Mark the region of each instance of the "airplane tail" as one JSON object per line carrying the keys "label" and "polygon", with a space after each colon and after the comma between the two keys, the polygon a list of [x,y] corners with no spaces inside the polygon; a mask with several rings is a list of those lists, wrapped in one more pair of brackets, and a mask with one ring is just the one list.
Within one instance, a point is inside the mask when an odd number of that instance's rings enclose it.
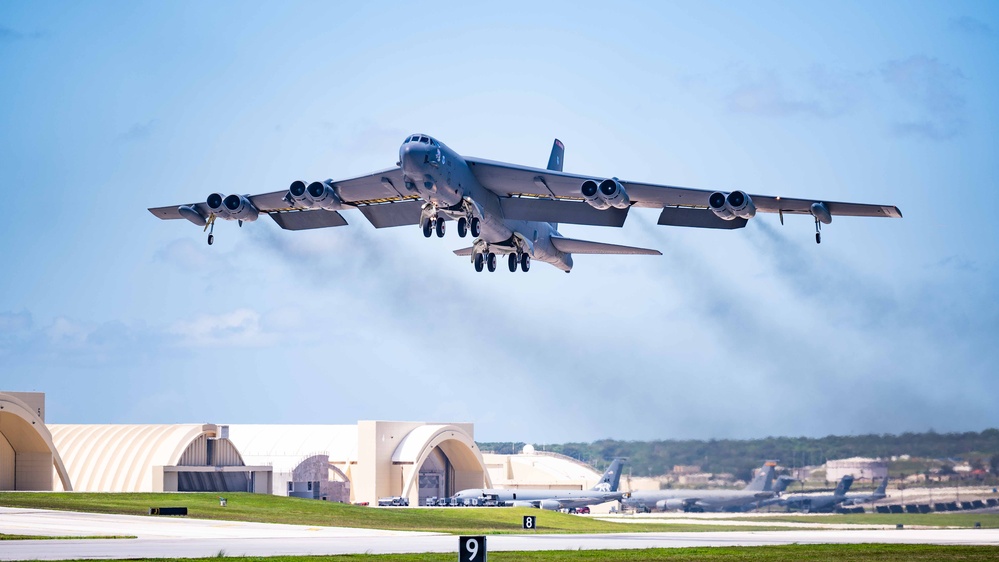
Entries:
{"label": "airplane tail", "polygon": [[622,468],[626,459],[622,458],[615,458],[612,462],[599,481],[592,489],[593,491],[612,492],[618,491]]}
{"label": "airplane tail", "polygon": [[784,492],[791,483],[795,481],[794,477],[786,476],[780,476],[775,482],[773,487],[773,491],[778,494]]}
{"label": "airplane tail", "polygon": [[837,486],[834,492],[834,496],[842,496],[846,494],[854,481],[854,477],[851,475],[844,475],[841,480]]}
{"label": "airplane tail", "polygon": [[889,478],[887,475],[886,475],[881,482],[876,490],[875,489],[874,495],[882,498],[886,496],[886,490]]}
{"label": "airplane tail", "polygon": [[555,139],[547,167],[548,170],[561,172],[563,171],[564,145],[560,140]]}
{"label": "airplane tail", "polygon": [[755,477],[744,489],[744,491],[770,491],[775,470],[774,463],[768,461],[768,462],[763,465]]}

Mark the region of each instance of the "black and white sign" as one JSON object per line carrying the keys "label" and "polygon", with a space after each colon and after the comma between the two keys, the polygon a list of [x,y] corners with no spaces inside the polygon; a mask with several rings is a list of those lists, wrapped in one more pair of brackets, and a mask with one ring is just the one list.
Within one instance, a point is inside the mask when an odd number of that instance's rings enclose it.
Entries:
{"label": "black and white sign", "polygon": [[486,543],[486,536],[461,536],[459,539],[459,562],[487,562]]}
{"label": "black and white sign", "polygon": [[536,530],[536,516],[530,515],[524,515],[523,518],[523,529],[528,530]]}

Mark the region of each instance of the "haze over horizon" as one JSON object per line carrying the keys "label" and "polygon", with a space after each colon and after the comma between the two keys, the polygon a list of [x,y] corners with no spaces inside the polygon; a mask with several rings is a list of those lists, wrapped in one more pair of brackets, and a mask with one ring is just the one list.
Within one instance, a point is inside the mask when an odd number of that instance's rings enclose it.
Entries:
{"label": "haze over horizon", "polygon": [[[456,3],[250,3],[5,2],[0,7],[0,180],[7,205],[0,245],[0,390],[46,392],[49,423],[353,423],[361,419],[475,422],[476,440],[545,443],[633,440],[976,431],[999,426],[996,369],[990,355],[999,340],[997,226],[993,211],[999,167],[999,3],[846,2],[506,3],[502,11]],[[200,229],[184,221],[158,221],[146,208],[200,201],[209,193],[259,193],[284,189],[294,180],[341,179],[393,166],[405,137],[415,131],[432,135],[462,154],[544,168],[554,136],[566,143],[565,171],[708,189],[899,206],[905,219],[836,218],[816,246],[810,217],[759,215],[745,229],[729,232],[656,226],[657,212],[635,209],[622,230],[562,225],[565,236],[660,249],[664,256],[576,256],[571,275],[537,262],[528,274],[478,273],[452,250],[469,245],[450,229],[445,239],[425,239],[415,226],[376,231],[357,211],[344,212],[348,227],[302,232],[284,232],[268,217],[243,226],[219,222],[211,248]]]}

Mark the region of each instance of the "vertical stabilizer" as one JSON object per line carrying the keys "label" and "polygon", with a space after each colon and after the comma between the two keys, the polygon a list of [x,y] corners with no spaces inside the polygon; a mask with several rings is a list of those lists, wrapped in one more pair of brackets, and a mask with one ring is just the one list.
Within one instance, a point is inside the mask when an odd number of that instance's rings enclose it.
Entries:
{"label": "vertical stabilizer", "polygon": [[841,496],[845,495],[851,486],[855,478],[851,475],[844,475],[841,480],[837,486],[834,492],[834,496]]}
{"label": "vertical stabilizer", "polygon": [[744,491],[770,491],[775,471],[775,463],[769,461],[763,465],[753,479],[744,489]]}
{"label": "vertical stabilizer", "polygon": [[595,491],[610,492],[614,492],[618,491],[621,474],[621,469],[624,463],[625,459],[621,458],[615,458],[611,464],[602,476],[600,481],[591,489]]}
{"label": "vertical stabilizer", "polygon": [[564,153],[564,144],[559,140],[555,138],[547,168],[548,170],[561,172],[563,171]]}
{"label": "vertical stabilizer", "polygon": [[882,498],[886,497],[886,490],[889,478],[887,475],[886,475],[874,493],[875,497]]}

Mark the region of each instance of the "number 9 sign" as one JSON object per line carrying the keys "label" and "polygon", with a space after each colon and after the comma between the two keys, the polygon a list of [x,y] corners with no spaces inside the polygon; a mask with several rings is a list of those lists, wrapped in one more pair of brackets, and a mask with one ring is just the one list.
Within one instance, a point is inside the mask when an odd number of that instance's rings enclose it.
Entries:
{"label": "number 9 sign", "polygon": [[487,562],[486,549],[486,536],[463,536],[459,538],[459,562]]}

